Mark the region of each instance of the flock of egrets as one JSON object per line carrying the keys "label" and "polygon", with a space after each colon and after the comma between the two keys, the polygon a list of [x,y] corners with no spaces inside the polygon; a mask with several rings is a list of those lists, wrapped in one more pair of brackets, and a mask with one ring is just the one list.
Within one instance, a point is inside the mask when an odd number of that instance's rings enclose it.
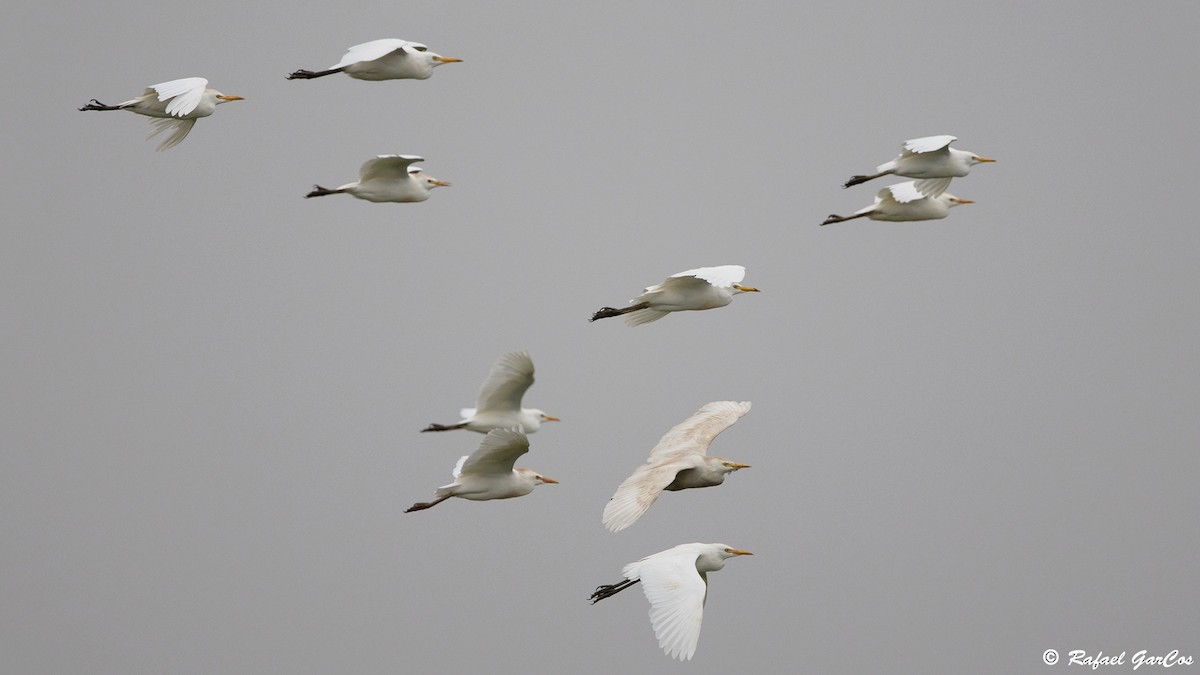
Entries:
{"label": "flock of egrets", "polygon": [[[463,409],[459,423],[429,425],[423,432],[465,429],[486,435],[476,451],[459,459],[453,471],[454,482],[437,488],[433,501],[416,503],[405,512],[426,510],[452,497],[478,501],[518,497],[529,494],[538,485],[558,482],[531,469],[513,468],[518,458],[529,450],[528,437],[546,422],[559,420],[541,410],[521,407],[523,396],[534,381],[534,364],[526,352],[501,355],[478,392],[475,408]],[[640,519],[664,491],[717,486],[731,473],[748,466],[706,453],[714,438],[751,410],[749,402],[717,401],[706,404],[686,420],[670,429],[651,450],[648,459],[619,485],[601,514],[602,524],[612,532],[622,531]],[[670,656],[684,661],[693,657],[698,643],[709,572],[722,569],[727,559],[751,553],[722,544],[689,543],[679,545],[624,566],[622,582],[597,587],[590,600],[594,603],[640,582],[651,606],[650,619],[660,647]],[[852,176],[845,188],[887,175],[918,179],[880,189],[873,204],[846,217],[831,215],[822,225],[863,217],[885,221],[911,221],[944,218],[953,205],[973,202],[945,193],[952,178],[966,176],[973,165],[994,160],[950,147],[954,136],[934,136],[906,141],[898,158],[879,166],[876,174]],[[712,309],[727,306],[737,294],[759,290],[743,284],[744,266],[728,265],[687,270],[647,288],[624,308],[602,307],[589,320],[622,316],[630,327],[654,321],[672,312]],[[167,133],[157,150],[172,148],[186,138],[198,118],[210,116],[221,103],[243,99],[208,88],[206,78],[190,77],[151,86],[140,96],[111,107],[93,99],[79,110],[125,110],[153,118],[148,138]],[[424,44],[385,38],[351,47],[338,63],[324,71],[296,70],[287,79],[313,79],[339,73],[361,80],[427,79],[439,64],[461,61],[430,52]],[[359,180],[330,190],[316,185],[306,197],[345,193],[372,202],[423,202],[434,187],[450,185],[423,173],[414,163],[424,160],[414,155],[381,155],[362,164]]]}

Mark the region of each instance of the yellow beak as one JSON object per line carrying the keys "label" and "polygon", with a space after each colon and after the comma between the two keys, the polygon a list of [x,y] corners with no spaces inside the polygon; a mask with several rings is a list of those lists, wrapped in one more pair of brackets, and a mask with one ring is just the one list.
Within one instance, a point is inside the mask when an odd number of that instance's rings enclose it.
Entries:
{"label": "yellow beak", "polygon": [[753,555],[753,553],[744,550],[736,549],[727,549],[727,552],[733,555]]}
{"label": "yellow beak", "polygon": [[991,158],[983,157],[977,157],[975,158],[977,162],[996,162],[996,160]]}
{"label": "yellow beak", "polygon": [[240,96],[230,95],[220,95],[216,97],[218,98],[227,101],[244,100],[244,98]]}
{"label": "yellow beak", "polygon": [[450,57],[435,56],[433,59],[443,63],[447,63],[462,62],[462,59]]}
{"label": "yellow beak", "polygon": [[451,186],[450,182],[434,179],[433,184],[437,186]]}
{"label": "yellow beak", "polygon": [[757,288],[746,286],[738,284],[733,284],[732,287],[740,291],[745,292],[761,292]]}
{"label": "yellow beak", "polygon": [[541,479],[543,483],[554,484],[558,484],[558,481],[554,479],[544,476],[542,476]]}

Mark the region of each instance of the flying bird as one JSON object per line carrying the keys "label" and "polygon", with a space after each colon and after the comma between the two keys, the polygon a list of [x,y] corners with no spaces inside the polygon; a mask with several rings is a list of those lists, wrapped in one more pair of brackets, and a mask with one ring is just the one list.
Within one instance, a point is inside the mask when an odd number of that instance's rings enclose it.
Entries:
{"label": "flying bird", "polygon": [[514,352],[502,355],[491,368],[478,393],[475,408],[465,408],[460,411],[461,419],[457,424],[447,425],[431,423],[423,432],[465,429],[487,434],[494,429],[516,428],[528,434],[535,433],[545,421],[561,421],[537,408],[521,408],[523,395],[534,382],[534,366],[531,358],[527,352]]}
{"label": "flying bird", "polygon": [[751,402],[717,401],[706,404],[686,420],[670,429],[650,452],[649,458],[622,482],[604,509],[602,522],[608,530],[615,532],[628,528],[645,513],[664,490],[672,491],[721,485],[728,474],[748,466],[719,457],[707,456],[707,450],[717,435],[734,424],[751,409]]}
{"label": "flying bird", "polygon": [[867,217],[873,220],[897,222],[902,221],[916,221],[946,218],[951,207],[962,204],[972,204],[973,200],[958,198],[944,191],[950,182],[951,178],[940,178],[905,182],[889,186],[879,190],[872,205],[859,210],[849,216],[830,215],[821,225],[842,222],[863,217]]}
{"label": "flying bird", "polygon": [[451,186],[449,182],[439,180],[424,173],[422,169],[412,165],[425,160],[421,157],[413,155],[380,155],[362,164],[358,181],[346,184],[334,189],[328,189],[317,185],[304,197],[309,198],[344,193],[372,202],[419,202],[427,200],[432,189],[442,186]]}
{"label": "flying bird", "polygon": [[497,429],[489,432],[475,452],[459,459],[453,471],[454,483],[436,488],[435,499],[429,502],[419,502],[406,509],[406,513],[428,509],[451,497],[456,497],[477,501],[514,498],[528,494],[538,485],[557,482],[530,469],[514,468],[515,460],[530,449],[527,435],[512,429]]}
{"label": "flying bird", "polygon": [[431,76],[435,67],[445,63],[462,62],[459,58],[444,57],[429,51],[426,45],[399,39],[380,39],[352,46],[337,64],[324,71],[298,70],[288,75],[286,79],[313,79],[342,72],[355,79],[374,81],[397,79],[426,79]]}
{"label": "flying bird", "polygon": [[156,151],[163,151],[179,144],[188,135],[198,118],[212,115],[218,105],[229,101],[244,100],[241,96],[225,95],[215,89],[207,88],[208,80],[200,77],[192,77],[165,82],[148,87],[141,96],[114,106],[103,104],[94,98],[79,111],[97,111],[124,110],[151,117],[151,131],[147,136],[147,140],[165,132],[169,132],[157,147]]}
{"label": "flying bird", "polygon": [[877,166],[875,174],[853,176],[844,184],[845,188],[887,175],[894,175],[918,179],[963,177],[967,176],[972,166],[979,163],[995,162],[994,159],[980,156],[974,153],[949,147],[957,138],[949,135],[940,135],[908,140],[901,147],[901,153],[896,159]]}
{"label": "flying bird", "polygon": [[739,284],[745,276],[745,267],[738,265],[713,266],[689,270],[672,275],[662,283],[645,288],[642,294],[630,301],[632,305],[622,308],[603,307],[592,315],[590,321],[629,314],[625,320],[628,325],[633,326],[656,321],[671,312],[689,310],[703,310],[727,306],[735,295],[745,292],[759,292],[757,288]]}
{"label": "flying bird", "polygon": [[722,569],[729,558],[752,553],[718,543],[688,543],[654,554],[625,566],[622,572],[625,580],[614,584],[599,586],[590,598],[593,604],[617,593],[641,581],[645,595],[650,604],[649,616],[659,645],[668,656],[684,661],[692,658],[698,643],[707,591],[707,573]]}

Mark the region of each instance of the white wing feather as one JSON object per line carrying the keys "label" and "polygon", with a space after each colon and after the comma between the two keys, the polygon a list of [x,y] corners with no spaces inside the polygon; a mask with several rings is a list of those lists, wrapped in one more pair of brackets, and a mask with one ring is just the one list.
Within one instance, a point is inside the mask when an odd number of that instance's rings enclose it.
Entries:
{"label": "white wing feather", "polygon": [[938,151],[945,151],[951,143],[958,139],[956,137],[948,135],[939,135],[908,140],[901,146],[902,154],[920,154]]}
{"label": "white wing feather", "polygon": [[669,430],[651,451],[646,463],[640,466],[621,483],[605,507],[601,521],[608,530],[617,532],[629,527],[643,515],[681,471],[698,467],[702,462],[698,459],[704,456],[715,437],[733,424],[750,410],[751,402],[717,401],[706,404],[686,420]]}
{"label": "white wing feather", "polygon": [[410,165],[416,162],[424,161],[424,158],[418,156],[393,154],[395,155],[380,155],[364,163],[359,169],[360,181],[365,181],[373,179],[398,180],[407,178]]}
{"label": "white wing feather", "polygon": [[375,60],[380,58],[411,44],[416,44],[400,39],[381,39],[349,47],[347,52],[338,63],[330,68],[336,69],[362,62]]}
{"label": "white wing feather", "polygon": [[157,93],[159,101],[170,101],[165,110],[167,114],[178,117],[189,114],[194,111],[199,104],[207,87],[207,79],[200,77],[193,77],[174,80],[154,85],[150,88]]}
{"label": "white wing feather", "polygon": [[625,323],[630,326],[635,326],[656,321],[666,316],[670,312],[646,308],[645,309],[637,310],[626,315],[625,319]]}
{"label": "white wing feather", "polygon": [[494,429],[487,434],[476,451],[460,462],[458,469],[459,474],[488,475],[504,475],[512,472],[516,460],[530,449],[527,435],[512,429]]}
{"label": "white wing feather", "polygon": [[622,573],[627,579],[640,578],[644,593],[650,604],[649,617],[660,647],[671,657],[681,660],[691,659],[695,652],[701,629],[706,589],[706,583],[697,570],[696,563],[699,553],[694,544],[686,544],[658,553],[626,566]]}
{"label": "white wing feather", "polygon": [[717,287],[729,287],[742,281],[745,275],[745,267],[738,265],[725,265],[713,267],[705,267],[689,270],[671,275],[674,278],[691,276],[704,280]]}
{"label": "white wing feather", "polygon": [[914,180],[902,183],[896,184],[881,189],[877,195],[877,199],[881,201],[891,200],[900,203],[906,203],[918,200],[924,198],[923,194],[916,189]]}
{"label": "white wing feather", "polygon": [[921,179],[914,182],[914,189],[922,195],[926,197],[934,198],[940,195],[946,191],[951,182],[952,178],[948,177],[943,178]]}
{"label": "white wing feather", "polygon": [[184,119],[174,118],[151,118],[151,130],[147,135],[147,140],[165,132],[171,131],[157,146],[156,151],[163,151],[176,146],[186,138],[196,122],[195,118]]}
{"label": "white wing feather", "polygon": [[602,523],[609,531],[618,532],[632,525],[649,509],[666,488],[676,477],[680,471],[696,467],[696,463],[685,459],[677,462],[654,464],[643,464],[621,483],[606,505],[602,515]]}
{"label": "white wing feather", "polygon": [[649,454],[648,462],[662,462],[688,454],[696,454],[705,455],[712,442],[720,433],[734,424],[742,416],[750,411],[751,402],[715,401],[705,405],[683,422],[671,428],[659,441]]}
{"label": "white wing feather", "polygon": [[501,412],[520,412],[523,395],[534,382],[534,366],[530,355],[525,352],[511,352],[503,355],[495,362],[480,389],[477,398],[476,411],[480,413]]}
{"label": "white wing feather", "polygon": [[461,476],[463,467],[469,456],[464,456],[460,457],[452,471],[452,477],[456,480]]}

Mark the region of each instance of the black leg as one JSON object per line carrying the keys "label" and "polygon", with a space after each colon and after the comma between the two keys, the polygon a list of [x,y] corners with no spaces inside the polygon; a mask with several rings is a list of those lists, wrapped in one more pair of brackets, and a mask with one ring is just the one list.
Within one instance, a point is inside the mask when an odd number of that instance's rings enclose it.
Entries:
{"label": "black leg", "polygon": [[110,106],[102,103],[95,99],[94,98],[78,110],[82,111],[97,110],[104,111],[121,109],[121,106]]}
{"label": "black leg", "polygon": [[892,174],[894,171],[885,171],[883,172],[871,175],[857,175],[853,176],[845,183],[843,187],[846,188],[866,182],[883,176]]}
{"label": "black leg", "polygon": [[598,586],[593,594],[589,598],[593,604],[603,599],[610,597],[623,590],[638,583],[639,579],[630,580],[626,579],[616,584],[604,585]]}
{"label": "black leg", "polygon": [[306,194],[304,198],[309,198],[341,193],[341,191],[324,188],[318,185],[314,185],[310,193]]}
{"label": "black leg", "polygon": [[642,302],[628,307],[620,308],[604,307],[594,313],[588,322],[593,322],[598,319],[607,318],[618,316],[649,307],[649,302]]}
{"label": "black leg", "polygon": [[303,69],[295,71],[287,76],[286,79],[290,80],[295,79],[313,79],[333,74],[342,72],[345,68],[340,68],[321,71],[312,71]]}
{"label": "black leg", "polygon": [[466,423],[462,423],[454,425],[444,425],[435,423],[431,423],[429,426],[421,430],[423,432],[432,432],[462,429],[466,427]]}
{"label": "black leg", "polygon": [[422,510],[429,509],[447,499],[452,495],[447,494],[437,498],[430,502],[422,502],[416,503],[407,509],[404,513],[408,513]]}

